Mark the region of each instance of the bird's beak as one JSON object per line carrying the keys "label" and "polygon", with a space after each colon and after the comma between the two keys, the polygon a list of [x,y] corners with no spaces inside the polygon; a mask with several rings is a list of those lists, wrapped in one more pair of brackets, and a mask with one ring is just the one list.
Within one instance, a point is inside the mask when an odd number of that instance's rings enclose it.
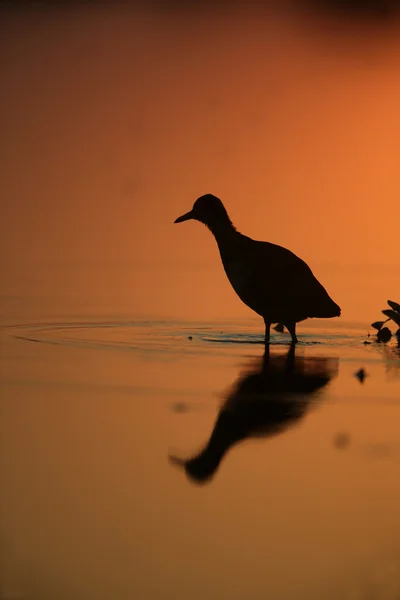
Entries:
{"label": "bird's beak", "polygon": [[189,212],[177,218],[174,222],[174,223],[178,223],[192,219],[194,219],[194,216],[193,211],[189,211]]}

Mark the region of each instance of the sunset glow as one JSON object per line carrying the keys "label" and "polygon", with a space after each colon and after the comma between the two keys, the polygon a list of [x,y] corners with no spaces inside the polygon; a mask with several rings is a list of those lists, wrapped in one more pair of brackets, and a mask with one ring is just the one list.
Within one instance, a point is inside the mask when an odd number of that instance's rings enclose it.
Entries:
{"label": "sunset glow", "polygon": [[[176,216],[189,209],[200,194],[211,192],[222,198],[237,228],[249,236],[281,244],[305,259],[342,306],[343,319],[370,321],[381,302],[399,293],[398,277],[397,226],[400,212],[398,166],[400,131],[400,50],[396,28],[352,31],[350,25],[319,23],[291,10],[262,10],[253,6],[222,11],[141,9],[126,5],[82,5],[2,10],[1,54],[2,58],[1,132],[2,196],[1,240],[4,284],[16,285],[19,277],[63,264],[69,274],[59,285],[81,287],[76,264],[96,264],[92,275],[94,288],[101,286],[102,268],[108,268],[122,260],[132,265],[132,282],[119,282],[134,313],[161,311],[166,315],[207,316],[212,292],[212,313],[247,317],[247,309],[230,296],[212,238],[196,223],[178,229],[172,225]],[[182,301],[183,294],[192,303],[189,310]],[[163,308],[158,305],[159,293],[165,297]],[[371,273],[377,287],[369,286]]]}

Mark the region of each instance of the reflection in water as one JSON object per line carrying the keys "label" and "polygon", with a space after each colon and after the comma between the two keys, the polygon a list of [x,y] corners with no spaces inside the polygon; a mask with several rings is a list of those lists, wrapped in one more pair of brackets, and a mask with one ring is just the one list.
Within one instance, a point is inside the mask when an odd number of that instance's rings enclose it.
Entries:
{"label": "reflection in water", "polygon": [[183,466],[188,476],[196,482],[205,482],[213,476],[226,452],[236,443],[249,437],[270,436],[284,432],[289,428],[299,423],[318,396],[318,391],[325,386],[338,371],[338,360],[334,358],[314,358],[295,355],[295,346],[291,345],[289,352],[285,355],[273,355],[267,346],[263,357],[252,360],[226,395],[226,399],[220,411],[209,440],[203,450],[195,457],[185,460],[170,456],[171,463]]}
{"label": "reflection in water", "polygon": [[[385,360],[386,365],[386,369],[387,375],[391,378],[396,379],[400,377],[400,346],[383,346],[383,356]],[[399,341],[400,344],[400,338]]]}

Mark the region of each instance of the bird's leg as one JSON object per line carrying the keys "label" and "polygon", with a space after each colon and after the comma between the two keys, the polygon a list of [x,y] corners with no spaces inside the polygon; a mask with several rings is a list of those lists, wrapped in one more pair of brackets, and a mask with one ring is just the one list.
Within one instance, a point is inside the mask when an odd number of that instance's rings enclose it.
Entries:
{"label": "bird's leg", "polygon": [[296,345],[292,341],[290,345],[289,350],[286,356],[285,369],[286,373],[293,373],[295,365],[295,351]]}
{"label": "bird's leg", "polygon": [[296,335],[296,322],[292,322],[288,323],[285,323],[285,325],[289,332],[291,336],[291,342],[292,344],[296,344],[298,341],[298,339]]}
{"label": "bird's leg", "polygon": [[270,332],[271,322],[268,320],[264,319],[265,325],[265,347],[270,341]]}

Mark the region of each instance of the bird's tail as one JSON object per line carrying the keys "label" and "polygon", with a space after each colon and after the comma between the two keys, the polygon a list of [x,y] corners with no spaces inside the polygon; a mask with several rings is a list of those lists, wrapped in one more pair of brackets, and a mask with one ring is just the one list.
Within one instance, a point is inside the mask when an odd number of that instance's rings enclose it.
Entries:
{"label": "bird's tail", "polygon": [[325,305],[321,307],[320,314],[317,316],[321,318],[326,318],[339,317],[341,314],[341,309],[338,304],[336,304],[330,297],[329,299],[330,301],[328,305]]}

